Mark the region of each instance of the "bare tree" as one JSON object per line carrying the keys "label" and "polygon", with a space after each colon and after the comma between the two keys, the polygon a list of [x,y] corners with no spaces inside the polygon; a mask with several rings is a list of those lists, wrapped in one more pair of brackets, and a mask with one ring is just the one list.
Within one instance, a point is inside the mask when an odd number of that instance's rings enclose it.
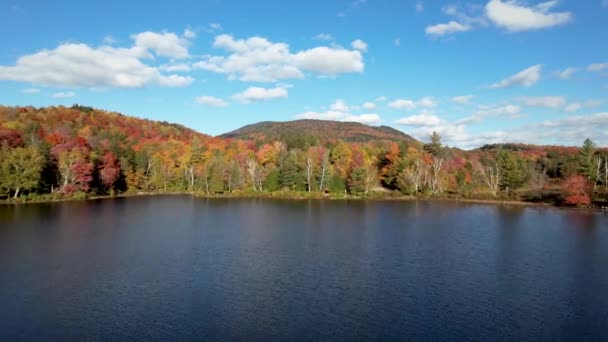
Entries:
{"label": "bare tree", "polygon": [[329,150],[325,150],[322,157],[321,166],[321,174],[319,186],[319,191],[323,191],[323,188],[328,167],[329,167],[329,154],[330,156]]}
{"label": "bare tree", "polygon": [[442,169],[443,162],[443,158],[439,157],[434,157],[433,162],[431,166],[431,171],[430,187],[433,194],[437,193],[441,193],[443,191],[441,182],[440,178],[440,174]]}
{"label": "bare tree", "polygon": [[247,161],[246,165],[248,173],[250,174],[252,186],[254,191],[257,191],[256,180],[256,172],[258,168],[258,164],[256,160],[253,158],[248,158]]}
{"label": "bare tree", "polygon": [[498,165],[494,164],[493,166],[489,166],[487,167],[481,166],[480,172],[486,184],[490,189],[492,193],[493,197],[496,197],[499,189],[502,176],[499,169]]}
{"label": "bare tree", "polygon": [[313,174],[314,164],[313,152],[312,149],[309,149],[306,155],[305,164],[305,170],[307,182],[307,192],[311,192]]}

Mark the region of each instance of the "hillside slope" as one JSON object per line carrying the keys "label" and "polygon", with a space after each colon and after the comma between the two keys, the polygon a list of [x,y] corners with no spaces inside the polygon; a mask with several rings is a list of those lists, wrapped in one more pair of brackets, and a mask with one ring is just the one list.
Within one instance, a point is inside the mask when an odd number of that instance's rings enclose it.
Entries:
{"label": "hillside slope", "polygon": [[376,127],[354,122],[344,122],[320,120],[303,119],[294,121],[278,122],[267,121],[245,126],[231,132],[221,135],[221,137],[243,139],[248,140],[281,139],[286,136],[301,135],[313,137],[323,141],[335,139],[339,139],[352,142],[364,142],[376,140],[383,140],[400,141],[418,143],[414,138],[402,132],[387,126],[382,126]]}

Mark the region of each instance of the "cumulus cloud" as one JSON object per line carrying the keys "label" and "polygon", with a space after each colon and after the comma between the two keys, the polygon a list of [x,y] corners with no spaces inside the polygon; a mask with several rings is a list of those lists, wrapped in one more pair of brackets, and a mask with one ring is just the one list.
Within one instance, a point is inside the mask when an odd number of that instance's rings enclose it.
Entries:
{"label": "cumulus cloud", "polygon": [[75,97],[77,95],[73,92],[58,92],[51,95],[52,98],[60,99],[65,98]]}
{"label": "cumulus cloud", "polygon": [[437,101],[434,97],[428,96],[421,98],[416,104],[419,106],[427,108],[433,108],[437,106]]}
{"label": "cumulus cloud", "polygon": [[18,58],[14,66],[0,66],[0,80],[7,80],[48,86],[101,88],[105,87],[136,88],[152,84],[171,87],[177,86],[181,87],[192,83],[193,79],[189,77],[162,74],[160,68],[145,64],[142,60],[153,59],[154,55],[179,59],[188,57],[187,44],[183,39],[172,33],[162,33],[145,32],[131,36],[135,42],[130,48],[119,48],[106,45],[95,47],[80,43],[65,43],[51,50],[46,49],[29,55],[25,55]]}
{"label": "cumulus cloud", "polygon": [[371,102],[366,102],[362,104],[363,109],[370,110],[372,110],[376,108],[377,106],[375,103]]}
{"label": "cumulus cloud", "polygon": [[389,107],[397,109],[401,109],[412,110],[416,108],[416,105],[414,101],[406,99],[396,99],[388,104]]}
{"label": "cumulus cloud", "polygon": [[183,36],[188,39],[192,39],[196,38],[197,34],[193,30],[187,29],[185,30],[184,31]]}
{"label": "cumulus cloud", "polygon": [[324,75],[334,76],[343,73],[362,72],[364,68],[363,57],[359,50],[349,50],[339,47],[333,47],[321,46],[310,49],[292,53],[286,43],[274,43],[265,38],[257,37],[251,37],[247,39],[235,39],[232,35],[223,35],[215,36],[214,47],[228,52],[228,56],[215,56],[209,55],[193,65],[196,68],[216,73],[227,75],[229,79],[237,79],[242,81],[273,82],[286,79],[303,78],[305,72],[309,72]]}
{"label": "cumulus cloud", "polygon": [[[295,117],[302,119],[312,119],[325,120],[340,121],[357,122],[365,124],[375,124],[380,122],[380,116],[375,113],[369,113],[356,115],[351,113],[351,109],[360,109],[359,105],[351,107],[347,105],[345,101],[341,99],[338,99],[329,106],[329,110],[322,112],[310,111],[298,115]],[[367,102],[362,107],[366,109],[374,109],[370,106],[366,106],[366,104],[373,104],[375,109],[375,103]]]}
{"label": "cumulus cloud", "polygon": [[566,98],[559,96],[543,96],[541,97],[527,97],[523,98],[523,102],[526,106],[535,107],[555,109],[561,108],[566,105]]}
{"label": "cumulus cloud", "polygon": [[504,0],[490,0],[485,7],[487,17],[496,25],[505,29],[510,32],[517,32],[542,29],[561,25],[572,21],[572,14],[569,12],[551,12],[551,9],[559,3],[555,0],[543,2],[535,6],[526,6],[522,1],[512,0],[502,1]]}
{"label": "cumulus cloud", "polygon": [[359,39],[357,39],[351,43],[352,48],[353,48],[356,50],[363,52],[367,52],[368,47],[367,43]]}
{"label": "cumulus cloud", "polygon": [[469,25],[460,23],[452,20],[447,23],[438,24],[426,27],[425,31],[427,35],[437,36],[441,36],[454,33],[461,32],[465,32],[470,30],[473,28]]}
{"label": "cumulus cloud", "polygon": [[437,100],[431,96],[427,96],[422,98],[417,101],[415,101],[408,99],[397,99],[388,103],[389,108],[399,109],[412,110],[418,107],[433,108],[437,106]]}
{"label": "cumulus cloud", "polygon": [[346,104],[342,99],[337,99],[330,107],[331,111],[347,112],[349,111],[349,107]]}
{"label": "cumulus cloud", "polygon": [[497,83],[491,85],[490,87],[495,89],[500,88],[506,88],[516,86],[530,87],[535,84],[539,81],[541,76],[540,73],[543,65],[535,65],[519,72],[514,75],[507,78]]}
{"label": "cumulus cloud", "polygon": [[340,111],[334,111],[330,110],[325,112],[306,112],[295,116],[300,119],[308,119],[327,120],[349,122],[357,122],[365,124],[375,124],[380,122],[380,118],[378,114],[364,114],[356,115]]}
{"label": "cumulus cloud", "polygon": [[[178,59],[189,58],[188,48],[189,42],[187,39],[179,37],[176,34],[167,32],[163,33],[157,33],[148,31],[132,35],[132,38],[135,42],[136,47],[154,51],[155,54],[159,56],[168,57]],[[185,32],[192,32],[188,30]]]}
{"label": "cumulus cloud", "polygon": [[193,78],[188,76],[172,75],[165,76],[161,75],[158,79],[158,84],[162,86],[169,87],[185,87],[193,83],[194,79]]}
{"label": "cumulus cloud", "polygon": [[379,102],[384,102],[388,100],[389,99],[385,96],[380,96],[374,99],[376,100],[374,101]]}
{"label": "cumulus cloud", "polygon": [[211,107],[219,108],[220,107],[224,107],[228,106],[229,103],[219,98],[211,96],[204,95],[202,96],[196,97],[195,101],[200,104]]}
{"label": "cumulus cloud", "polygon": [[434,126],[438,125],[443,121],[439,117],[430,112],[425,110],[419,114],[401,118],[394,123],[401,125],[414,126]]}
{"label": "cumulus cloud", "polygon": [[245,90],[232,96],[233,99],[242,103],[251,103],[259,101],[265,101],[279,99],[288,97],[288,90],[284,87],[267,88],[257,87],[250,87]]}
{"label": "cumulus cloud", "polygon": [[460,96],[456,96],[451,99],[452,101],[453,102],[459,104],[463,104],[461,105],[467,104],[472,100],[473,96],[474,95],[464,95]]}

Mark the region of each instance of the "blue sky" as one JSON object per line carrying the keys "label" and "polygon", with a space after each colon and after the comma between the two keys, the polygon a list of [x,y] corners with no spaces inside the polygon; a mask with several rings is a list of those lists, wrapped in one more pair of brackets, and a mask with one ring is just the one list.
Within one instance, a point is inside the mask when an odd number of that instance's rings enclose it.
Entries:
{"label": "blue sky", "polygon": [[506,141],[549,144],[579,144],[588,136],[601,145],[608,146],[608,0],[562,1],[505,0],[453,1],[391,1],[387,0],[321,1],[171,1],[153,5],[148,1],[110,2],[1,0],[0,5],[0,104],[37,106],[82,104],[147,118],[176,122],[215,136],[247,124],[268,120],[282,121],[303,118],[330,119],[391,126],[424,140],[433,131],[439,131],[448,145],[466,148]]}

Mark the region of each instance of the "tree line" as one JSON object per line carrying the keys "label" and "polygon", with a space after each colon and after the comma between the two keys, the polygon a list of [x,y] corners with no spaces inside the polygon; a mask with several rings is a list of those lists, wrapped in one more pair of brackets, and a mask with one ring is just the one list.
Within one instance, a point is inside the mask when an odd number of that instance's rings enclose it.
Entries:
{"label": "tree line", "polygon": [[247,192],[254,193],[286,192],[290,193],[368,196],[390,196],[395,195],[525,199],[542,200],[552,198],[569,205],[588,205],[593,201],[605,201],[608,190],[608,152],[598,148],[588,138],[580,148],[516,145],[485,146],[469,152],[443,146],[440,134],[433,133],[426,143],[385,141],[351,142],[334,139],[321,140],[312,135],[271,139],[261,135],[252,140],[213,138],[178,125],[135,118],[76,105],[71,107],[0,107],[0,195],[17,199],[77,197],[145,192],[190,192],[210,195]]}

